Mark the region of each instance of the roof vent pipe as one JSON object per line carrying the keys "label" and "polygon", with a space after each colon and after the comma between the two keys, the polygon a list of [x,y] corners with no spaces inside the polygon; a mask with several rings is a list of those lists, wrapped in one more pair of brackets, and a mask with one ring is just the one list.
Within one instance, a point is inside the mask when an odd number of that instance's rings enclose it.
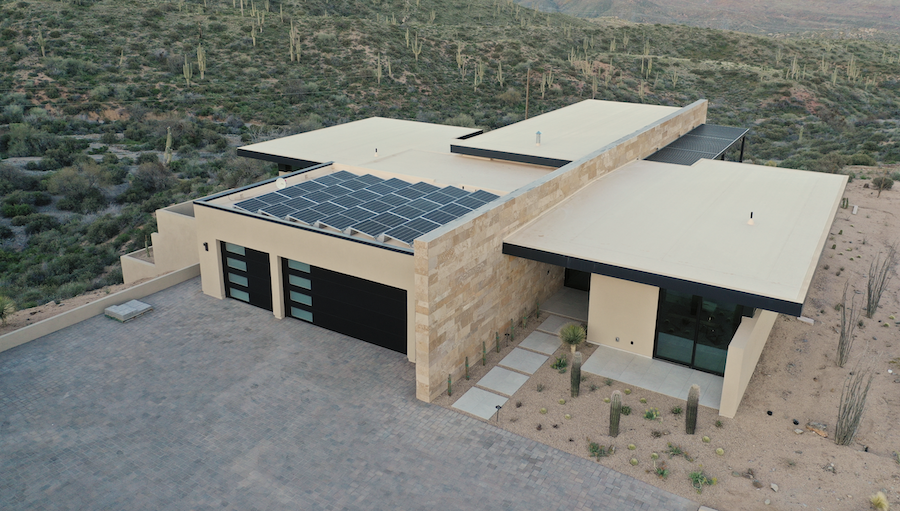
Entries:
{"label": "roof vent pipe", "polygon": [[374,155],[374,157],[378,158],[378,150],[379,149],[375,148]]}
{"label": "roof vent pipe", "polygon": [[537,130],[536,135],[535,144],[536,146],[540,146],[541,144],[541,132]]}
{"label": "roof vent pipe", "polygon": [[747,225],[754,225],[753,216],[753,212],[750,213],[750,218],[747,223]]}

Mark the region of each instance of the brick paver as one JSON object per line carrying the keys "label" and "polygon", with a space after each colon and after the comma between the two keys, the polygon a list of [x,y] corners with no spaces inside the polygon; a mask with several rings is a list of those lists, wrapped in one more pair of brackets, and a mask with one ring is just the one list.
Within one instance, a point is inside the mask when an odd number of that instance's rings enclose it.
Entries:
{"label": "brick paver", "polygon": [[486,509],[509,510],[697,510],[697,505],[599,465],[445,409],[415,400],[414,369],[405,356],[294,320],[276,320],[268,312],[231,300],[220,301],[201,294],[198,278],[143,299],[156,310],[125,325],[100,316],[0,354],[0,509],[148,509],[305,510]]}

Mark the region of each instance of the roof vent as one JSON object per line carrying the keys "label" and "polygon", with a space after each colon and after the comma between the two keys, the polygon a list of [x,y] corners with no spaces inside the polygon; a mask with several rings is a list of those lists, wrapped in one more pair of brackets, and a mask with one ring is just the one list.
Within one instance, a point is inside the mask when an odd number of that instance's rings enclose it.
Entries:
{"label": "roof vent", "polygon": [[747,225],[754,225],[753,214],[753,212],[750,213],[750,218],[747,223]]}
{"label": "roof vent", "polygon": [[536,133],[535,145],[539,147],[541,144],[541,133],[542,132],[538,131]]}

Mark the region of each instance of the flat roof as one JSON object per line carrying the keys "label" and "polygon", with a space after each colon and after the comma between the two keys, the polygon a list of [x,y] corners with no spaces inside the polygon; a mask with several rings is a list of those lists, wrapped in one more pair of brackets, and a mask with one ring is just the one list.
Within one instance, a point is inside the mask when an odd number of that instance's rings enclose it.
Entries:
{"label": "flat roof", "polygon": [[432,182],[468,188],[482,189],[500,194],[508,193],[532,182],[554,170],[546,167],[509,162],[502,162],[443,152],[434,152],[415,150],[410,150],[372,161],[366,164],[364,168],[411,178],[417,178]]}
{"label": "flat roof", "polygon": [[446,152],[452,140],[478,133],[479,129],[467,128],[396,119],[374,117],[245,146],[238,149],[238,155],[258,159],[291,165],[302,164],[306,162],[324,163],[332,161],[349,165],[362,166],[371,161],[400,153],[412,149],[441,152]]}
{"label": "flat roof", "polygon": [[[594,181],[551,210],[503,240],[505,253],[647,284],[669,288],[798,316],[846,184],[847,176],[702,159],[692,166],[637,160]],[[747,224],[753,212],[753,225]]]}
{"label": "flat roof", "polygon": [[[681,109],[674,107],[595,100],[587,100],[463,140],[452,141],[451,152],[514,161],[558,167],[579,159],[638,130],[662,119]],[[536,146],[536,134],[541,131],[541,146]]]}

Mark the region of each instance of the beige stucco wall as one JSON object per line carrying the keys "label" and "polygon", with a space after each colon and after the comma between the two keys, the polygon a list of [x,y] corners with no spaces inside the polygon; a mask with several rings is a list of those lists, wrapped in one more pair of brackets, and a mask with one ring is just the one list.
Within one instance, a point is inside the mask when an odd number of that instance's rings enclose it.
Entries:
{"label": "beige stucco wall", "polygon": [[719,412],[720,415],[730,418],[734,417],[771,331],[778,314],[774,312],[758,309],[753,318],[744,317],[729,346]]}
{"label": "beige stucco wall", "polygon": [[[415,328],[414,257],[410,255],[290,226],[196,204],[194,212],[198,236],[196,243],[201,246],[199,256],[203,293],[218,298],[225,298],[220,241],[225,241],[268,253],[272,277],[273,313],[278,318],[284,317],[284,300],[281,279],[281,257],[297,260],[311,265],[399,288],[407,291],[407,355],[411,361],[415,361]],[[208,243],[209,251],[204,251],[202,245]]]}
{"label": "beige stucco wall", "polygon": [[545,300],[562,285],[563,268],[501,254],[505,238],[598,177],[636,159],[646,157],[705,121],[708,102],[701,100],[608,146],[602,148],[581,160],[573,162],[524,187],[498,199],[499,204],[479,209],[415,241],[417,398],[429,402],[445,390],[448,373],[455,381],[463,373],[465,357],[477,358],[483,341],[490,340],[495,332],[508,328],[509,319],[534,306],[535,300]]}
{"label": "beige stucco wall", "polygon": [[637,283],[596,274],[592,274],[589,300],[588,341],[635,353],[647,357],[652,357],[656,326],[659,292],[658,287]]}
{"label": "beige stucco wall", "polygon": [[149,262],[134,257],[139,251],[122,256],[121,260],[124,283],[129,284],[142,279],[156,277],[199,262],[196,228],[193,213],[194,206],[190,201],[157,210],[156,215],[158,232],[151,234],[153,263]]}

